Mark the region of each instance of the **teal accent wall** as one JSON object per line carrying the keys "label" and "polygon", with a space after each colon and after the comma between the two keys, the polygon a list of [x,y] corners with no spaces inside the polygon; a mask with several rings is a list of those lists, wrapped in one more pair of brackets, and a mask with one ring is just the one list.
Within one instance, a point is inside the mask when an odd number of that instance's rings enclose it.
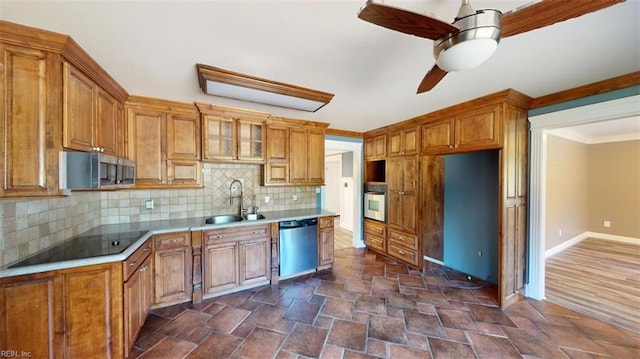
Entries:
{"label": "teal accent wall", "polygon": [[627,97],[640,95],[640,85],[626,88],[595,95],[585,97],[552,105],[531,110],[527,113],[530,117],[548,113],[550,113],[583,106]]}
{"label": "teal accent wall", "polygon": [[[444,265],[484,280],[488,278],[491,283],[497,283],[498,273],[498,203],[499,165],[498,150],[445,156],[444,217]],[[482,251],[482,257],[477,255],[478,250]]]}

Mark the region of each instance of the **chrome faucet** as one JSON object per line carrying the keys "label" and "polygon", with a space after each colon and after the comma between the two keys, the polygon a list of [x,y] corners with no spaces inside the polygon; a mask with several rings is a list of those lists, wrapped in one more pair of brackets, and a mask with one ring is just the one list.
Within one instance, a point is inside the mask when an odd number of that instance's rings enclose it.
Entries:
{"label": "chrome faucet", "polygon": [[[239,198],[239,215],[242,216],[244,215],[246,210],[244,209],[243,204],[243,193],[242,184],[240,180],[234,179],[231,183],[229,188],[230,192],[230,205],[233,205],[233,198]],[[236,193],[234,196],[234,192]]]}

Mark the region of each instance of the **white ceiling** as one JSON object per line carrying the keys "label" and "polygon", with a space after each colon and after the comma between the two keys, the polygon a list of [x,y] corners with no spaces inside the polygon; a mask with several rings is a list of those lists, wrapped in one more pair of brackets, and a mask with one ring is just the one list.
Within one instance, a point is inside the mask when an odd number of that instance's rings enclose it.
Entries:
{"label": "white ceiling", "polygon": [[[495,55],[476,70],[448,74],[432,92],[415,95],[417,85],[433,64],[432,41],[396,32],[359,20],[356,13],[366,0],[214,1],[58,1],[0,0],[0,19],[69,34],[116,80],[132,94],[189,102],[196,101],[268,112],[274,115],[328,122],[331,128],[355,131],[366,131],[508,88],[536,97],[640,70],[640,0],[633,0],[575,19],[502,40]],[[199,88],[195,68],[197,62],[251,75],[334,93],[332,102],[315,113],[304,112],[204,95]],[[417,1],[386,1],[393,5],[430,14],[446,21],[453,21],[460,2],[452,0],[421,0]],[[470,4],[476,8],[496,8],[504,12],[524,4],[529,1],[472,0]]]}
{"label": "white ceiling", "polygon": [[640,115],[634,117],[617,119],[580,125],[555,129],[549,131],[550,134],[586,144],[593,144],[636,140],[640,140]]}

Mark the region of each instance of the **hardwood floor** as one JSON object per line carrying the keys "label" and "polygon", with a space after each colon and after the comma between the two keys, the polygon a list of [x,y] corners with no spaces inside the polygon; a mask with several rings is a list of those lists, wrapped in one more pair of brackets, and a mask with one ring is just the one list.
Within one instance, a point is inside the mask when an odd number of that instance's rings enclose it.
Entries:
{"label": "hardwood floor", "polygon": [[336,250],[349,248],[353,248],[353,235],[352,231],[350,231],[340,226],[340,216],[336,216],[334,222],[334,249]]}
{"label": "hardwood floor", "polygon": [[592,238],[588,238],[581,242],[548,259],[546,263],[546,296],[548,301],[611,323],[640,334],[640,245],[636,245]]}

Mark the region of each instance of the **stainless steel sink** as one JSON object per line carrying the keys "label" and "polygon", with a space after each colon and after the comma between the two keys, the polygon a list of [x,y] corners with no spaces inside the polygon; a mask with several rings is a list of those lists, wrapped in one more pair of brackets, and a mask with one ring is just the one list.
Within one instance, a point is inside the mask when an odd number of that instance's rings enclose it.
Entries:
{"label": "stainless steel sink", "polygon": [[210,217],[205,220],[206,225],[207,224],[223,224],[237,222],[244,220],[242,219],[244,218],[238,215],[219,215],[217,216]]}
{"label": "stainless steel sink", "polygon": [[265,216],[261,214],[246,214],[244,217],[245,220],[252,221],[258,220],[265,219]]}

